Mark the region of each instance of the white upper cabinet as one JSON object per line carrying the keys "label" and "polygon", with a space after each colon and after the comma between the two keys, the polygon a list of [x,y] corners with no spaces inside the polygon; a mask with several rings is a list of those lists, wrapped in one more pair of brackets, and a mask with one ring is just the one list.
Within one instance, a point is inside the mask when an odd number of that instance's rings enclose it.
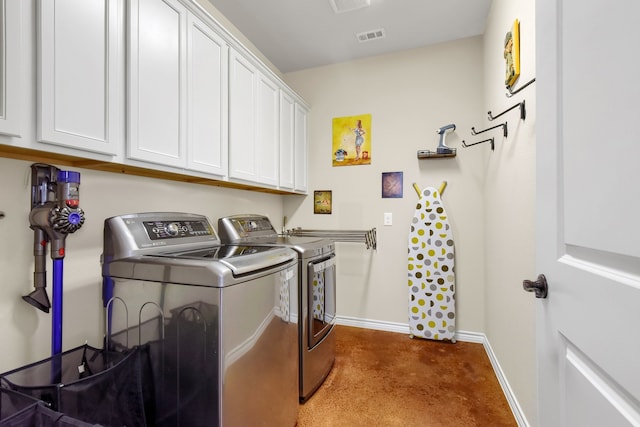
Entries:
{"label": "white upper cabinet", "polygon": [[107,162],[252,186],[298,193],[307,191],[307,110],[300,98],[193,0],[0,0],[0,144]]}
{"label": "white upper cabinet", "polygon": [[294,190],[302,193],[306,193],[308,189],[308,110],[300,104],[296,102],[294,115],[295,155],[295,170],[294,174],[295,178]]}
{"label": "white upper cabinet", "polygon": [[18,137],[22,135],[22,122],[20,114],[22,89],[21,70],[22,32],[22,1],[6,0],[0,0],[0,34],[4,35],[0,39],[0,133]]}
{"label": "white upper cabinet", "polygon": [[188,65],[188,124],[187,169],[223,176],[227,176],[228,118],[227,110],[228,58],[228,45],[211,28],[193,15],[189,15],[188,24],[187,51]]}
{"label": "white upper cabinet", "polygon": [[227,176],[227,157],[228,130],[227,117],[228,47],[224,40],[208,25],[188,10],[183,4],[176,0],[131,0],[129,14],[130,29],[128,73],[129,85],[128,111],[129,117],[127,158],[216,175],[219,179]]}
{"label": "white upper cabinet", "polygon": [[232,50],[230,54],[229,98],[229,121],[230,125],[229,134],[229,177],[249,181],[274,187],[278,185],[279,173],[279,86],[259,71],[254,64],[236,52]]}
{"label": "white upper cabinet", "polygon": [[232,50],[230,54],[229,103],[229,177],[234,178],[253,180],[257,178],[257,166],[254,160],[254,153],[256,126],[256,95],[257,69],[247,60]]}
{"label": "white upper cabinet", "polygon": [[258,166],[259,178],[259,182],[270,185],[275,186],[279,185],[279,148],[280,144],[279,137],[279,86],[265,75],[259,74],[257,82],[257,122],[256,145],[255,153]]}
{"label": "white upper cabinet", "polygon": [[[124,85],[120,71],[124,58],[121,47],[122,30],[120,11],[122,0],[39,0],[38,75],[39,80],[37,135],[39,141],[105,154],[115,155],[123,142],[123,103]],[[5,0],[6,5],[22,2]]]}
{"label": "white upper cabinet", "polygon": [[294,190],[294,166],[295,153],[294,149],[295,145],[294,122],[295,102],[293,98],[285,92],[281,90],[280,95],[280,170],[279,185],[281,189]]}
{"label": "white upper cabinet", "polygon": [[127,156],[131,159],[146,161],[181,168],[186,166],[187,110],[187,71],[186,50],[187,8],[176,0],[129,0],[128,99]]}
{"label": "white upper cabinet", "polygon": [[307,120],[308,112],[306,108],[283,90],[281,90],[280,105],[280,188],[284,190],[291,190],[296,192],[307,193],[307,143],[308,138],[307,131]]}

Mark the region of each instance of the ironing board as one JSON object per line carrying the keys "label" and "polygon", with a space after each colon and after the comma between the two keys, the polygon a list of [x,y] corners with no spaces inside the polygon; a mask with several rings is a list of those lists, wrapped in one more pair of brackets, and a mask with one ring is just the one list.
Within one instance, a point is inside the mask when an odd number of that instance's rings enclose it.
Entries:
{"label": "ironing board", "polygon": [[454,247],[453,234],[440,195],[446,184],[446,181],[439,190],[429,187],[421,191],[414,185],[419,198],[409,232],[408,249],[409,320],[410,336],[436,340],[449,340],[455,343],[455,294]]}

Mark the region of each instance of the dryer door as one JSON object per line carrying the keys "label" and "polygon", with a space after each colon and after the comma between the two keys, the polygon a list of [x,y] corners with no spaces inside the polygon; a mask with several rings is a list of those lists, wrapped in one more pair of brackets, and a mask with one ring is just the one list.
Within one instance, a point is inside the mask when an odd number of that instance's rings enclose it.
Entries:
{"label": "dryer door", "polygon": [[336,290],[336,276],[335,253],[315,261],[310,261],[307,266],[308,290],[308,306],[309,338],[308,347],[313,348],[328,333],[335,322],[336,300],[335,296]]}

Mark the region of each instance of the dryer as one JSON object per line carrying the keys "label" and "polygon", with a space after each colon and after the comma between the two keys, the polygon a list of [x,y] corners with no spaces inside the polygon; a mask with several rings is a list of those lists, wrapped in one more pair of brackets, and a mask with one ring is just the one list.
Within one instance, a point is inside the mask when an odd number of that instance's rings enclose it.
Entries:
{"label": "dryer", "polygon": [[335,337],[333,332],[335,323],[336,303],[336,264],[335,243],[329,239],[309,237],[295,237],[280,235],[276,232],[269,218],[263,215],[251,214],[227,216],[218,219],[218,229],[222,242],[227,245],[244,245],[292,248],[298,255],[298,303],[299,383],[300,401],[305,403],[322,384],[332,369],[335,359]]}

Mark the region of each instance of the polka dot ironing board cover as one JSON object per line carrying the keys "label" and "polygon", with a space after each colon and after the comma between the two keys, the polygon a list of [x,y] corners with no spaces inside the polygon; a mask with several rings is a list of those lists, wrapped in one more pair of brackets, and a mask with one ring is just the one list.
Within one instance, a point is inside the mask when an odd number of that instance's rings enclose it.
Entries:
{"label": "polka dot ironing board cover", "polygon": [[410,335],[435,340],[448,340],[455,341],[455,292],[454,247],[453,234],[438,190],[429,187],[421,190],[409,233],[408,256],[409,316]]}

